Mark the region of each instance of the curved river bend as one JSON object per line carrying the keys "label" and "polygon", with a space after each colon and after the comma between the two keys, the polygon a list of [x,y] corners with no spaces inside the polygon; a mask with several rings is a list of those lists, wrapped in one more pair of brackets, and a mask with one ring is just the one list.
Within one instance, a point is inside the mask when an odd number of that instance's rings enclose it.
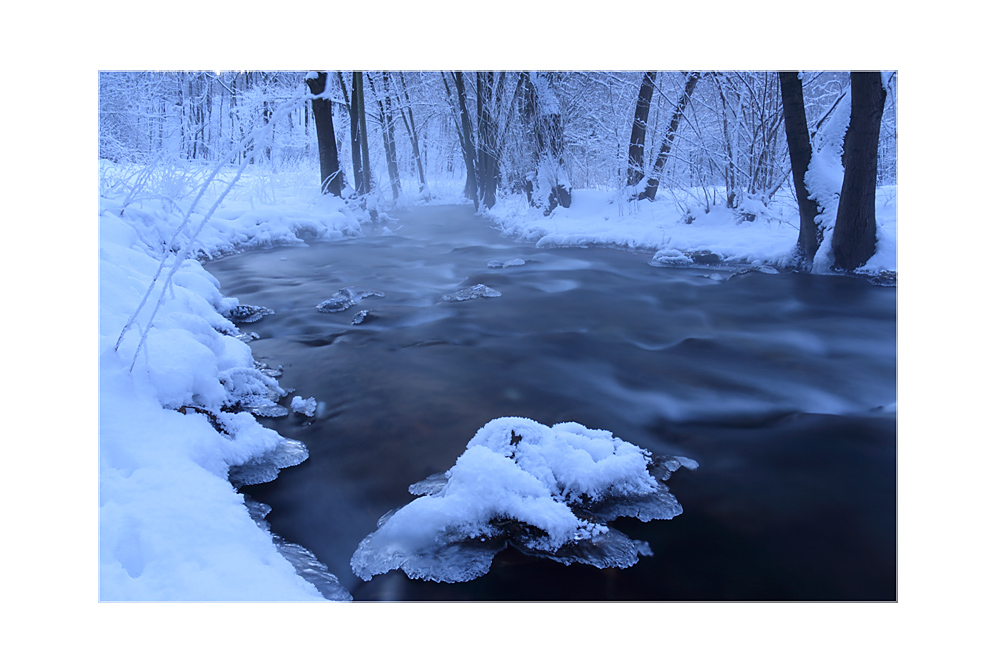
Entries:
{"label": "curved river bend", "polygon": [[[313,420],[296,414],[264,423],[309,447],[310,459],[271,482],[242,490],[274,508],[268,519],[274,532],[315,552],[357,600],[895,600],[896,590],[896,291],[851,277],[745,272],[719,267],[667,268],[649,266],[649,255],[605,248],[538,248],[504,238],[465,207],[425,207],[401,214],[386,235],[249,252],[208,263],[226,294],[276,313],[240,329],[260,335],[251,345],[256,358],[284,370],[281,386],[321,404]],[[479,427],[500,416],[524,416],[548,425],[569,420],[604,430],[656,453],[690,456],[702,465],[695,471],[680,470],[669,482],[685,513],[670,521],[614,523],[632,538],[647,540],[655,553],[628,570],[602,570],[532,558],[509,549],[498,556],[489,575],[461,585],[412,581],[397,570],[364,583],[350,571],[350,555],[385,512],[413,500],[407,486],[451,467]],[[381,292],[342,312],[324,313],[315,308],[343,288]],[[481,283],[501,293],[500,297],[451,302],[442,297]],[[352,323],[362,309],[370,312],[360,324]]]}

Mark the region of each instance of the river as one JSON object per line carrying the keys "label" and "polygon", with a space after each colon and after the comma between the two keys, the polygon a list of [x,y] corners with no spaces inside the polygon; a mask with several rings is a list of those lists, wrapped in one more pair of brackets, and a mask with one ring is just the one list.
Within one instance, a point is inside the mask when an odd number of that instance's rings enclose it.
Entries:
{"label": "river", "polygon": [[[326,243],[252,251],[207,263],[226,294],[276,312],[240,329],[260,336],[250,344],[256,358],[282,370],[281,385],[320,403],[316,416],[262,420],[281,434],[307,443],[311,457],[273,482],[241,489],[274,509],[267,518],[274,532],[313,551],[357,600],[892,600],[896,598],[896,290],[852,277],[760,272],[710,266],[671,268],[649,266],[650,254],[607,248],[540,248],[503,237],[468,207],[421,207],[398,215],[384,233]],[[654,453],[687,456],[701,467],[676,472],[669,485],[685,512],[671,521],[618,520],[613,524],[631,537],[648,541],[654,553],[631,568],[606,570],[533,558],[509,549],[497,556],[490,574],[471,582],[452,585],[411,580],[397,570],[363,583],[349,569],[352,552],[385,512],[411,501],[407,486],[451,467],[480,426],[501,416],[524,416],[548,425],[569,420],[607,431]],[[320,312],[316,306],[344,288],[380,292],[341,312]],[[501,293],[499,297],[450,302],[442,297],[481,283]],[[370,311],[364,322],[352,323],[362,309]]]}

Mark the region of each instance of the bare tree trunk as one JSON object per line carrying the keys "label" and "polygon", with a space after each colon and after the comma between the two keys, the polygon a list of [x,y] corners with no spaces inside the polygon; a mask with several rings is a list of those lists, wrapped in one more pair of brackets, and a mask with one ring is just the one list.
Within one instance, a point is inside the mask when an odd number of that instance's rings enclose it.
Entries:
{"label": "bare tree trunk", "polygon": [[315,78],[307,79],[306,82],[313,97],[311,101],[315,122],[320,163],[321,181],[321,191],[325,194],[332,194],[339,197],[342,193],[343,179],[339,164],[336,140],[332,116],[332,102],[327,92],[328,76],[326,72],[319,72]]}
{"label": "bare tree trunk", "polygon": [[[395,142],[393,131],[393,118],[388,86],[388,72],[383,72],[383,87],[384,97],[376,95],[375,99],[378,109],[379,120],[381,125],[384,150],[385,150],[387,170],[389,174],[391,187],[394,201],[398,199],[401,185],[396,157]],[[373,79],[369,73],[368,79],[373,91],[378,91]]]}
{"label": "bare tree trunk", "polygon": [[817,226],[818,204],[814,199],[810,199],[808,190],[805,183],[805,176],[812,158],[812,149],[805,111],[801,79],[798,72],[781,71],[779,75],[779,80],[786,132],[793,179],[798,204],[800,223],[797,244],[798,265],[800,269],[809,270],[822,239],[822,230]]}
{"label": "bare tree trunk", "polygon": [[355,106],[362,164],[362,175],[363,189],[359,189],[359,194],[366,194],[370,192],[372,183],[366,119],[364,96],[364,77],[362,71],[354,71],[353,76],[352,102]]}
{"label": "bare tree trunk", "polygon": [[478,159],[479,173],[477,179],[480,187],[481,199],[485,208],[492,208],[496,201],[496,190],[498,177],[497,160],[497,123],[493,113],[495,72],[477,72],[477,108],[479,120],[479,142]]}
{"label": "bare tree trunk", "polygon": [[427,184],[422,163],[417,132],[411,105],[405,83],[405,77],[403,73],[399,71],[399,80],[405,102],[405,107],[400,101],[397,94],[397,102],[400,102],[401,112],[401,116],[410,138],[414,159],[416,163],[421,193],[426,193],[427,189]]}
{"label": "bare tree trunk", "polygon": [[832,242],[834,257],[834,268],[851,271],[863,266],[874,254],[876,241],[875,196],[877,177],[878,140],[886,96],[880,72],[851,72],[851,116],[845,140],[844,155],[845,171]]}
{"label": "bare tree trunk", "polygon": [[695,72],[688,75],[685,84],[685,88],[680,98],[677,102],[651,174],[647,180],[646,188],[639,198],[654,201],[661,177],[683,114],[700,77],[700,73]]}
{"label": "bare tree trunk", "polygon": [[638,96],[629,144],[628,157],[627,186],[636,186],[644,177],[644,147],[647,122],[656,75],[655,70],[644,73]]}
{"label": "bare tree trunk", "polygon": [[726,208],[735,208],[737,195],[736,188],[736,166],[733,146],[729,128],[728,113],[728,104],[723,86],[719,81],[719,76],[716,72],[713,78],[717,86],[721,103],[721,112],[723,128],[723,138],[727,160],[724,169],[724,176],[726,191]]}
{"label": "bare tree trunk", "polygon": [[349,94],[342,76],[338,73],[338,77],[344,99],[349,111],[350,121],[352,164],[354,179],[354,189],[357,194],[363,194],[367,191],[364,186],[364,176],[361,153],[360,124],[356,103]]}
{"label": "bare tree trunk", "polygon": [[477,177],[478,169],[476,159],[475,142],[473,136],[471,119],[468,108],[466,90],[464,84],[462,71],[454,71],[454,77],[461,121],[461,142],[467,170],[467,177],[465,189],[465,196],[473,201],[478,211],[479,199],[478,194],[479,186]]}

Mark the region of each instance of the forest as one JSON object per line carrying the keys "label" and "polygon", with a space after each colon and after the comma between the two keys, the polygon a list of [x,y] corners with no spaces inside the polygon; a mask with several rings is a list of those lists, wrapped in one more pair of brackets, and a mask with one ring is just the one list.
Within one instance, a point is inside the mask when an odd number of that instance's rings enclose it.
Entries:
{"label": "forest", "polygon": [[[491,209],[499,197],[521,197],[547,216],[556,207],[571,207],[573,189],[616,192],[630,201],[668,197],[687,218],[719,207],[746,221],[767,212],[781,193],[796,195],[801,229],[793,265],[808,271],[825,234],[832,236],[844,169],[848,172],[847,199],[861,208],[845,207],[835,267],[850,270],[863,266],[874,251],[874,187],[896,185],[896,90],[894,73],[727,71],[689,72],[460,72],[392,71],[370,72],[101,72],[99,156],[114,163],[188,168],[200,164],[250,165],[275,172],[312,172],[323,191],[355,200],[371,214],[390,209],[402,199],[427,199],[449,187],[438,183],[464,182],[463,195],[478,208]],[[869,125],[848,133],[853,104],[866,103]],[[859,110],[852,117],[858,125],[865,116]],[[866,97],[851,91],[861,85]]]}
{"label": "forest", "polygon": [[883,601],[896,599],[896,495],[897,73],[893,71],[108,71],[99,72],[98,149],[100,308],[100,600],[167,601]]}

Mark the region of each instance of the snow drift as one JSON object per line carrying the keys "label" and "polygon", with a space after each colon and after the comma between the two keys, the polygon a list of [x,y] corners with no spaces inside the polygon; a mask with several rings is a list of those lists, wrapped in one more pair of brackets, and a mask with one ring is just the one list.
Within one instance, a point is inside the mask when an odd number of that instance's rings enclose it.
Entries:
{"label": "snow drift", "polygon": [[[258,424],[252,413],[279,408],[276,401],[287,394],[268,371],[256,363],[234,322],[255,321],[269,312],[222,296],[218,281],[196,261],[179,256],[172,240],[182,223],[182,206],[166,206],[162,199],[142,200],[128,194],[128,188],[107,187],[100,198],[100,331],[99,596],[102,601],[145,600],[346,600],[351,598],[331,574],[309,582],[301,572],[313,569],[307,552],[270,535],[234,486],[273,479],[280,468],[299,463],[309,455],[304,446]],[[214,256],[245,246],[276,242],[299,243],[300,226],[281,214],[258,209],[231,216],[240,206],[233,205],[228,222],[206,227],[193,245],[196,254]],[[314,216],[308,227],[326,238],[352,234],[358,225],[341,202],[322,203],[326,216]],[[249,221],[247,228],[236,224],[236,217]],[[310,405],[295,403],[295,409],[308,409]]]}

